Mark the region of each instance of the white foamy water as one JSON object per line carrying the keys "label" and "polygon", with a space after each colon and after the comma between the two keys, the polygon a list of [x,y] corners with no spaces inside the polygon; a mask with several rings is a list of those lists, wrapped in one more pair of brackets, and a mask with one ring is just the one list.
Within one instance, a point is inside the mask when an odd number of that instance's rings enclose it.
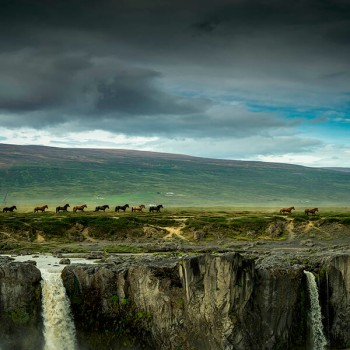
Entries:
{"label": "white foamy water", "polygon": [[310,314],[312,337],[312,350],[321,350],[326,349],[327,341],[324,335],[323,330],[322,317],[321,310],[319,302],[319,295],[316,281],[315,277],[312,273],[308,271],[304,271],[307,278],[307,283],[310,301]]}
{"label": "white foamy water", "polygon": [[54,271],[47,269],[41,269],[42,279],[42,304],[43,312],[44,330],[43,330],[45,342],[44,350],[74,350],[76,346],[75,328],[70,309],[70,303],[63,284],[60,271]]}

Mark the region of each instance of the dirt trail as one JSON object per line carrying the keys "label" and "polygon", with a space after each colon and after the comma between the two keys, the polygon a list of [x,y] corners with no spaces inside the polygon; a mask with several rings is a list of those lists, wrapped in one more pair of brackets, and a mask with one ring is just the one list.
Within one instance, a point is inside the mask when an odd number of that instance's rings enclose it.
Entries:
{"label": "dirt trail", "polygon": [[288,217],[287,221],[288,220],[286,227],[286,229],[288,233],[288,240],[290,241],[295,239],[296,235],[294,231],[294,223],[293,219],[289,219]]}
{"label": "dirt trail", "polygon": [[176,219],[176,221],[181,222],[181,225],[177,227],[165,227],[165,228],[168,232],[169,233],[164,236],[165,239],[173,238],[174,236],[179,238],[183,240],[189,241],[188,239],[184,237],[181,233],[181,231],[185,226],[185,224],[186,218],[182,218],[180,219]]}
{"label": "dirt trail", "polygon": [[89,230],[88,228],[84,228],[82,232],[82,234],[86,240],[92,242],[96,242],[96,240],[90,236],[89,235]]}

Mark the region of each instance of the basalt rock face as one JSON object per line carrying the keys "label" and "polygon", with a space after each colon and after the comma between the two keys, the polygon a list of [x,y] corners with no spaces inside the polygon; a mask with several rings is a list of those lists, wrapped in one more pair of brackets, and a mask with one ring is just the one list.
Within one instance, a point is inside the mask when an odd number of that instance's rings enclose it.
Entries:
{"label": "basalt rock face", "polygon": [[31,263],[22,263],[14,262],[9,258],[0,258],[0,346],[2,350],[21,350],[42,349],[43,339],[41,329],[42,329],[41,308],[41,275],[39,270]]}
{"label": "basalt rock face", "polygon": [[[176,349],[231,350],[309,349],[310,323],[308,319],[310,304],[304,269],[311,271],[316,275],[320,293],[320,300],[325,333],[332,349],[343,349],[350,346],[350,256],[346,254],[322,252],[310,255],[307,250],[303,253],[290,251],[278,252],[261,252],[188,255],[181,258],[174,256],[113,257],[103,264],[72,264],[65,267],[62,273],[63,281],[69,297],[76,327],[79,350],[98,349]],[[0,258],[0,346],[2,350],[43,349],[42,331],[40,271],[31,263],[16,263],[7,258]]]}
{"label": "basalt rock face", "polygon": [[321,267],[319,275],[320,282],[320,299],[323,315],[325,315],[324,322],[324,328],[328,338],[333,346],[341,349],[350,347],[350,255],[337,255],[339,256],[329,257],[325,259],[324,263]]}
{"label": "basalt rock face", "polygon": [[[190,259],[188,264],[185,260],[182,266],[184,280],[191,282],[185,283],[187,302],[187,314],[189,315],[190,329],[197,329],[197,339],[190,344],[199,349],[253,349],[302,348],[305,343],[303,336],[306,332],[305,323],[301,321],[300,311],[304,308],[303,296],[301,292],[304,282],[302,266],[297,265],[293,266],[288,263],[283,265],[281,261],[274,261],[272,266],[257,263],[238,254],[227,254],[220,256],[207,255]],[[209,336],[205,335],[205,329],[209,329]]]}
{"label": "basalt rock face", "polygon": [[225,349],[238,348],[245,343],[245,334],[240,325],[243,319],[253,292],[255,275],[254,264],[251,260],[246,260],[238,254],[228,254],[220,256],[206,255],[184,259],[180,268],[185,294],[185,302],[186,328],[189,332],[187,341],[194,347],[200,349]]}
{"label": "basalt rock face", "polygon": [[[105,265],[72,265],[65,267],[62,273],[63,282],[65,286],[69,297],[77,331],[77,341],[82,347],[91,348],[91,344],[96,344],[96,348],[103,349],[109,349],[114,346],[119,349],[126,348],[137,349],[142,348],[151,349],[155,348],[155,344],[169,344],[176,341],[177,329],[169,331],[173,324],[181,319],[183,304],[177,300],[182,297],[182,289],[175,285],[180,283],[178,269],[174,261],[164,261],[160,263],[157,259],[133,261],[132,258],[120,261],[115,261]],[[173,304],[179,302],[179,307]],[[170,335],[173,339],[167,339]]]}
{"label": "basalt rock face", "polygon": [[257,264],[252,260],[235,253],[217,255],[207,254],[182,258],[161,258],[123,259],[111,260],[108,264],[99,266],[73,265],[65,267],[62,275],[65,287],[72,303],[72,308],[78,333],[78,342],[83,343],[92,340],[91,332],[104,330],[106,334],[112,335],[113,340],[106,335],[105,344],[110,344],[117,339],[123,339],[123,344],[132,344],[132,348],[169,349],[255,349],[305,349],[306,328],[301,316],[305,306],[302,290],[305,282],[301,266],[273,267]]}
{"label": "basalt rock face", "polygon": [[305,282],[302,269],[297,267],[287,269],[277,266],[272,269],[257,268],[253,292],[243,316],[240,321],[241,328],[244,335],[241,342],[236,344],[233,349],[296,349],[303,349],[305,345],[305,341],[307,333],[306,322],[305,301],[303,292]]}

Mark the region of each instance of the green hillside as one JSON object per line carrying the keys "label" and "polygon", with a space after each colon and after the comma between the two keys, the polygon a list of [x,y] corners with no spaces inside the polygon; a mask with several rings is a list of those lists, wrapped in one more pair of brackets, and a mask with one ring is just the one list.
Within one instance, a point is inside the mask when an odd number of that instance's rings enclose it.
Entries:
{"label": "green hillside", "polygon": [[37,146],[21,146],[0,144],[0,194],[3,205],[42,203],[62,204],[68,202],[74,205],[85,202],[92,206],[106,203],[112,205],[128,203],[132,205],[139,204],[161,203],[166,206],[219,206],[223,205],[244,206],[313,206],[328,205],[347,206],[350,199],[350,173],[331,169],[311,168],[287,164],[217,160],[170,154],[124,150],[76,149],[68,149]]}

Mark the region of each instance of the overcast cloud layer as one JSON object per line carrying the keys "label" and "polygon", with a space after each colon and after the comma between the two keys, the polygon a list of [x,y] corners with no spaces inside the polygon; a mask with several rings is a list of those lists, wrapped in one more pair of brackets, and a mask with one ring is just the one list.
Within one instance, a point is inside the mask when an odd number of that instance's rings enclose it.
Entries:
{"label": "overcast cloud layer", "polygon": [[66,1],[13,0],[5,2],[0,13],[0,143],[41,144],[65,147],[107,147],[151,150],[219,158],[244,159],[290,162],[314,166],[349,166],[350,144],[350,4],[347,0],[275,1],[244,0],[192,1],[92,1],[84,0]]}

